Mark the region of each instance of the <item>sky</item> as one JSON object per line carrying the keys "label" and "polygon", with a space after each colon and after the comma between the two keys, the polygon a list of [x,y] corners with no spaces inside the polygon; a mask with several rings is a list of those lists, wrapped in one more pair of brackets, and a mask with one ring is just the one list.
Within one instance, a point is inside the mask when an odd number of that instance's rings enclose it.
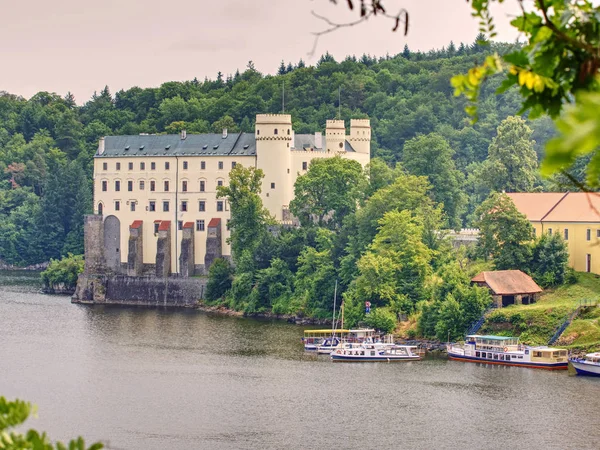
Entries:
{"label": "sky", "polygon": [[[358,26],[338,30],[319,38],[314,57],[309,55],[314,43],[313,32],[325,29],[328,25],[312,15],[312,11],[340,23],[356,20],[359,13],[350,11],[345,0],[338,0],[336,5],[329,0],[84,0],[0,0],[2,23],[0,27],[0,89],[29,98],[39,91],[55,92],[62,95],[72,91],[78,104],[86,103],[93,93],[108,85],[112,93],[135,86],[155,87],[167,81],[215,78],[218,71],[226,74],[243,71],[250,59],[261,73],[275,73],[281,61],[296,63],[301,58],[308,64],[316,64],[320,55],[328,51],[339,61],[348,55],[396,55],[407,43],[411,50],[427,50],[447,46],[450,41],[472,43],[478,32],[477,20],[470,16],[470,4],[463,0],[383,0],[390,13],[405,7],[410,15],[409,35],[391,31],[393,24],[388,18],[374,18]],[[517,0],[513,0],[493,9],[498,31],[497,41],[513,41],[518,37],[508,23],[518,12]]]}

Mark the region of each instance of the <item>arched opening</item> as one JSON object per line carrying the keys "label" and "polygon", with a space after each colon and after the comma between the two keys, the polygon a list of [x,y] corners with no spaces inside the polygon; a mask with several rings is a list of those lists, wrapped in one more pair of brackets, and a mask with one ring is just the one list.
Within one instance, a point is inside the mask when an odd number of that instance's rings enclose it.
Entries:
{"label": "arched opening", "polygon": [[278,134],[278,130],[276,127],[274,130],[274,134],[277,135]]}
{"label": "arched opening", "polygon": [[100,203],[98,203],[98,209],[97,207],[98,213],[98,215],[103,215],[103,205],[100,201]]}
{"label": "arched opening", "polygon": [[121,268],[120,243],[120,221],[116,216],[110,215],[104,220],[104,242],[105,258],[107,267],[119,273]]}

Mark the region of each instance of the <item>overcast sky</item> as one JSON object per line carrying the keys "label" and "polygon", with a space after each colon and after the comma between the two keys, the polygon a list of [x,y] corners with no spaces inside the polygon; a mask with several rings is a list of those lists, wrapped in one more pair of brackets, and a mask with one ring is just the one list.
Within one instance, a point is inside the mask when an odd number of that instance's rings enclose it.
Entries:
{"label": "overcast sky", "polygon": [[[346,8],[346,0],[338,0],[337,6],[326,0],[105,0],[101,1],[77,0],[0,0],[2,19],[0,30],[0,89],[29,98],[38,91],[51,91],[62,95],[71,90],[79,104],[86,102],[94,91],[109,85],[111,92],[136,86],[146,87],[157,86],[166,81],[215,78],[218,71],[228,74],[245,68],[248,61],[253,60],[257,69],[264,73],[275,73],[281,60],[295,63],[301,58],[311,65],[327,50],[340,60],[349,54],[393,55],[401,52],[406,43],[412,49],[427,50],[444,46],[451,42],[472,42],[477,34],[477,21],[470,16],[470,4],[463,0],[385,0],[390,12],[404,6],[410,13],[410,30],[406,39],[401,32],[391,33],[391,20],[377,18],[359,26],[336,31],[319,39],[315,58],[307,56],[314,44],[311,32],[321,30],[327,26],[310,14],[312,10],[340,23],[358,18]],[[507,5],[495,9],[499,33],[498,40],[512,41],[517,37],[508,24],[511,14],[517,14],[517,0],[509,0]]]}

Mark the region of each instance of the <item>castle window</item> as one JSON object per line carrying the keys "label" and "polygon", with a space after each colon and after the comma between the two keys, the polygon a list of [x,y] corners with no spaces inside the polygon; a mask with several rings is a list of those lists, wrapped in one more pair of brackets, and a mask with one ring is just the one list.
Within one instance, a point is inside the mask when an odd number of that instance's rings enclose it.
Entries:
{"label": "castle window", "polygon": [[169,210],[169,201],[163,201],[163,212],[168,212]]}
{"label": "castle window", "polygon": [[257,130],[257,135],[260,135],[260,130]]}
{"label": "castle window", "polygon": [[120,182],[119,180],[115,180],[115,191],[120,191]]}
{"label": "castle window", "polygon": [[600,229],[598,229],[597,232],[597,238],[600,238]]}
{"label": "castle window", "polygon": [[548,235],[552,235],[552,228],[548,228]]}
{"label": "castle window", "polygon": [[217,201],[216,209],[218,212],[222,212],[223,210],[223,201]]}
{"label": "castle window", "polygon": [[145,182],[144,180],[140,180],[139,183],[139,190],[144,190],[145,188]]}
{"label": "castle window", "polygon": [[121,166],[120,162],[117,162],[116,165],[116,169],[117,171],[120,170]]}
{"label": "castle window", "polygon": [[136,210],[136,208],[135,210],[136,203],[135,201],[131,201],[130,204],[130,209],[133,213]]}
{"label": "castle window", "polygon": [[101,215],[103,214],[103,205],[104,204],[100,203],[98,205],[98,214]]}
{"label": "castle window", "polygon": [[339,144],[340,149],[341,148],[343,148],[343,144],[341,141]]}
{"label": "castle window", "polygon": [[199,201],[199,210],[200,212],[204,212],[206,207],[205,202],[206,201],[203,200]]}
{"label": "castle window", "polygon": [[183,192],[187,192],[187,182],[188,181],[184,180],[182,182],[182,190]]}
{"label": "castle window", "polygon": [[120,211],[120,201],[115,201],[115,211]]}
{"label": "castle window", "polygon": [[271,184],[271,189],[275,189],[275,184],[273,181]]}
{"label": "castle window", "polygon": [[169,181],[167,180],[168,181],[164,181],[164,191],[167,192],[169,191]]}
{"label": "castle window", "polygon": [[141,171],[145,170],[145,162],[140,162],[140,169]]}
{"label": "castle window", "polygon": [[277,135],[278,134],[278,130],[276,127],[274,130],[274,134]]}
{"label": "castle window", "polygon": [[290,129],[287,129],[287,135],[290,135]]}
{"label": "castle window", "polygon": [[104,162],[103,165],[103,170],[106,171],[107,169],[107,162]]}
{"label": "castle window", "polygon": [[308,164],[305,160],[303,163],[302,161],[302,170],[305,170],[306,172]]}
{"label": "castle window", "polygon": [[107,182],[108,181],[104,180],[102,182],[102,191],[106,192],[107,190]]}
{"label": "castle window", "polygon": [[133,162],[129,162],[128,165],[128,170],[132,171],[133,169]]}
{"label": "castle window", "polygon": [[587,229],[586,232],[586,240],[589,241],[591,240],[591,229]]}
{"label": "castle window", "polygon": [[182,230],[183,226],[183,221],[178,221],[178,230]]}
{"label": "castle window", "polygon": [[181,206],[180,210],[183,212],[187,212],[188,208],[187,210],[187,201],[183,201],[181,202]]}
{"label": "castle window", "polygon": [[234,160],[231,164],[232,169],[236,167],[236,163]]}
{"label": "castle window", "polygon": [[204,231],[205,229],[205,221],[203,220],[196,220],[196,231]]}
{"label": "castle window", "polygon": [[207,169],[206,168],[206,164],[205,161],[201,161],[200,165],[200,169],[203,170]]}
{"label": "castle window", "polygon": [[218,180],[217,183],[218,186],[223,186],[223,180]]}
{"label": "castle window", "polygon": [[154,233],[155,235],[158,234],[160,223],[161,222],[155,222],[154,225]]}
{"label": "castle window", "polygon": [[150,191],[155,191],[156,187],[155,186],[155,181],[150,181]]}
{"label": "castle window", "polygon": [[188,168],[188,163],[187,161],[183,161],[183,170],[187,170]]}
{"label": "castle window", "polygon": [[218,164],[218,170],[223,170],[223,161],[219,161]]}
{"label": "castle window", "polygon": [[156,168],[156,164],[155,162],[151,162],[151,170],[155,170]]}
{"label": "castle window", "polygon": [[169,170],[170,166],[170,164],[167,160],[165,163],[165,170]]}
{"label": "castle window", "polygon": [[202,180],[200,182],[200,192],[204,192],[205,190],[205,182],[206,181]]}
{"label": "castle window", "polygon": [[156,210],[156,202],[154,201],[150,201],[149,204],[149,211],[151,212],[155,212]]}
{"label": "castle window", "polygon": [[129,180],[128,181],[128,191],[133,191],[133,181]]}
{"label": "castle window", "polygon": [[569,236],[569,231],[568,229],[564,229],[564,239],[565,241],[568,240]]}

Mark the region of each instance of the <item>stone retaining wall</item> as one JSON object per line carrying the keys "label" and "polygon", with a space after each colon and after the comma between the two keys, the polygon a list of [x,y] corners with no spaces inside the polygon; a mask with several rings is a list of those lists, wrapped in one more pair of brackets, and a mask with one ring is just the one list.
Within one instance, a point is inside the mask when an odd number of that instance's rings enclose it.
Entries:
{"label": "stone retaining wall", "polygon": [[160,278],[149,276],[135,277],[123,275],[110,275],[102,274],[92,275],[83,273],[79,276],[77,288],[72,298],[72,303],[118,305],[165,306],[191,307],[196,305],[198,301],[203,298],[206,287],[206,278],[190,278],[172,277]]}

